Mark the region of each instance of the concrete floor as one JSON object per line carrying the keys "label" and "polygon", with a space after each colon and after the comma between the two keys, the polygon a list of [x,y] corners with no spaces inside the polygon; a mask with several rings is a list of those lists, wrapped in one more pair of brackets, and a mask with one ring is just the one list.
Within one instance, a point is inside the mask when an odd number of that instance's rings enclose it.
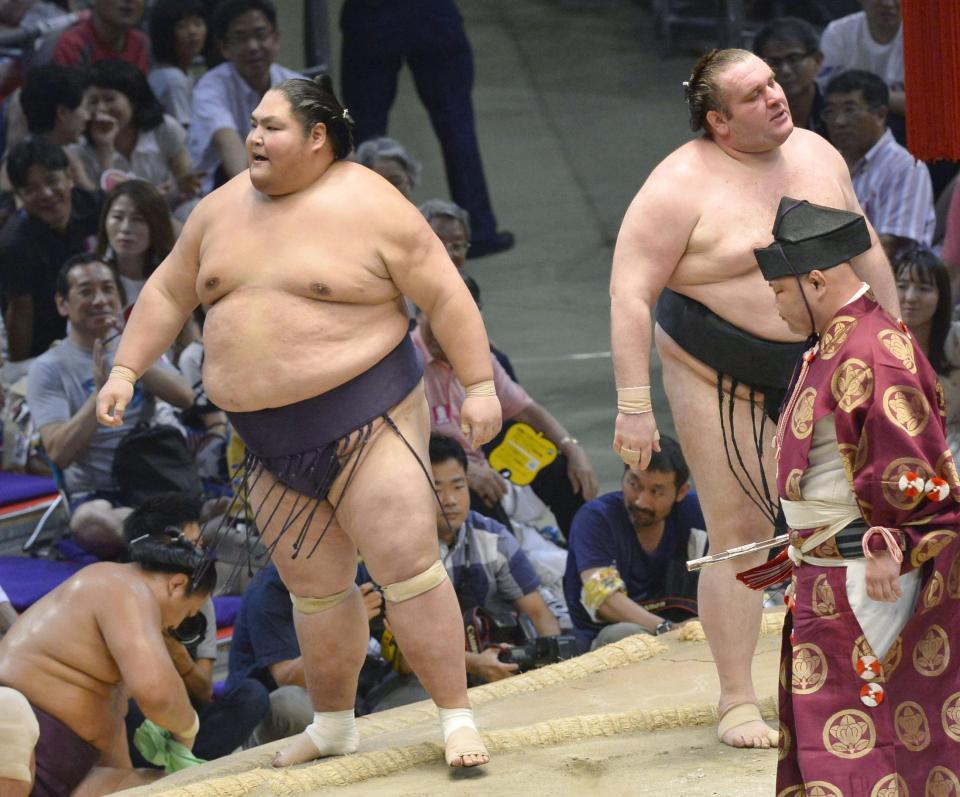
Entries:
{"label": "concrete floor", "polygon": [[[618,488],[622,467],[610,447],[615,416],[615,396],[610,356],[608,283],[613,249],[622,214],[651,169],[670,151],[689,138],[681,85],[696,58],[692,54],[660,61],[646,5],[630,0],[463,0],[459,3],[475,53],[476,81],[473,95],[487,180],[501,228],[513,231],[519,244],[509,253],[468,262],[468,270],[481,285],[488,333],[513,360],[522,385],[577,436],[590,454],[604,491]],[[388,131],[424,163],[424,179],[414,196],[416,202],[448,194],[439,147],[405,70]],[[285,64],[301,66],[298,4],[281,4]],[[659,368],[656,362],[654,403],[661,432],[672,433],[672,421],[659,382]],[[342,0],[331,0],[335,78],[340,35],[336,25]]]}

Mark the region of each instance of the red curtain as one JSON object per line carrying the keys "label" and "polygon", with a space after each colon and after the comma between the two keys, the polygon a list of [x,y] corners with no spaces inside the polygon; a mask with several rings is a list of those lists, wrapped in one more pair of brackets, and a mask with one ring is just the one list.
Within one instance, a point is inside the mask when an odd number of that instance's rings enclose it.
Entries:
{"label": "red curtain", "polygon": [[902,0],[907,132],[907,145],[914,156],[922,160],[960,160],[960,0]]}

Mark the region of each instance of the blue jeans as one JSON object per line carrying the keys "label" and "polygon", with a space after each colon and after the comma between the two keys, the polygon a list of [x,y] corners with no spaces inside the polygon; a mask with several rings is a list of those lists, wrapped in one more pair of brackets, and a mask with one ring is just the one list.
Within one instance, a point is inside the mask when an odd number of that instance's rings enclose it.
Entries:
{"label": "blue jeans", "polygon": [[344,103],[356,121],[355,138],[358,143],[387,133],[389,111],[396,96],[398,74],[404,60],[410,68],[418,95],[427,111],[442,151],[451,199],[470,213],[473,241],[493,240],[496,232],[496,223],[488,193],[476,134],[471,95],[474,77],[474,62],[461,17],[453,0],[390,0],[382,3],[365,0],[346,0],[341,18],[343,36],[342,57],[342,91]]}

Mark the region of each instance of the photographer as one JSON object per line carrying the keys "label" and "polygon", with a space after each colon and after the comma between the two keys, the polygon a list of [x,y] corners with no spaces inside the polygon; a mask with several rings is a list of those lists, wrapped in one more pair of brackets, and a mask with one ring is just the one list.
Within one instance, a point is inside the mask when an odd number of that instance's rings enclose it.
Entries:
{"label": "photographer", "polygon": [[702,555],[706,544],[705,524],[696,495],[690,489],[689,472],[678,443],[664,435],[660,440],[660,451],[654,451],[646,471],[624,468],[622,491],[611,492],[585,504],[576,514],[571,530],[564,590],[577,638],[583,649],[593,649],[638,633],[660,634],[672,629],[672,621],[696,617],[697,574],[686,572],[685,561]]}
{"label": "photographer", "polygon": [[[258,681],[248,678],[232,683],[220,697],[213,699],[213,667],[217,652],[216,621],[212,599],[208,598],[198,614],[163,635],[164,643],[200,719],[200,726],[193,752],[199,758],[210,760],[230,754],[244,743],[268,711],[269,704],[267,690]],[[197,547],[201,540],[201,501],[187,494],[165,493],[148,499],[125,519],[123,529],[128,545],[146,539],[164,544],[184,540]],[[132,744],[134,731],[142,724],[144,717],[136,703],[131,700],[126,720],[131,758],[136,766],[150,766]]]}
{"label": "photographer", "polygon": [[[466,455],[461,445],[452,438],[432,433],[429,448],[434,485],[438,495],[437,526],[441,558],[455,589],[461,608],[466,613],[478,607],[492,613],[513,611],[528,616],[539,636],[553,636],[561,634],[559,623],[538,592],[540,581],[517,540],[497,521],[470,510],[470,499]],[[517,674],[519,665],[500,660],[501,648],[495,645],[478,652],[465,652],[466,672],[478,682],[491,682]],[[376,704],[376,711],[423,699],[427,695],[401,659],[393,665],[403,677],[392,680]],[[390,646],[385,643],[385,655]]]}

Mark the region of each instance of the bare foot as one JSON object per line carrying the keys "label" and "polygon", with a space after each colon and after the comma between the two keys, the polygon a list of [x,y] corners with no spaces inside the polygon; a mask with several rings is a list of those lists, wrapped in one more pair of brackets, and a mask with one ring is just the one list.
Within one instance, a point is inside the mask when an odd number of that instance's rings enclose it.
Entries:
{"label": "bare foot", "polygon": [[346,739],[337,744],[326,744],[322,751],[306,731],[292,738],[286,747],[275,754],[272,763],[272,767],[284,767],[304,763],[321,757],[339,755],[356,752],[359,745],[355,733],[352,739]]}
{"label": "bare foot", "polygon": [[718,737],[722,743],[735,748],[753,748],[768,749],[777,745],[778,741],[778,733],[763,721],[757,706],[752,703],[744,703],[732,707],[722,712],[718,726]]}
{"label": "bare foot", "polygon": [[448,765],[454,768],[466,768],[484,765],[489,762],[490,756],[477,730],[469,727],[461,727],[451,733],[445,745],[445,755]]}

